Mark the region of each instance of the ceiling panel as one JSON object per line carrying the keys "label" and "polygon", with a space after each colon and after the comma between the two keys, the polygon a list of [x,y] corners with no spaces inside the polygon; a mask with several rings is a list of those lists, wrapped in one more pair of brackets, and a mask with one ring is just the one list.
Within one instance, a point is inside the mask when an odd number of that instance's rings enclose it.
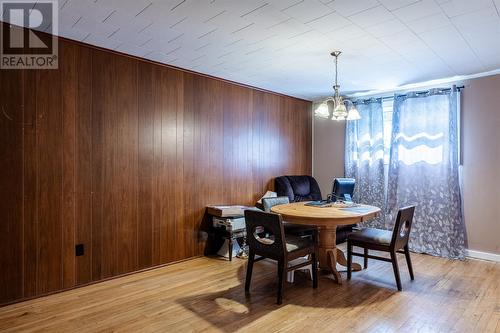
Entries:
{"label": "ceiling panel", "polygon": [[350,16],[350,20],[354,23],[363,28],[367,28],[371,26],[385,22],[394,19],[394,15],[381,5],[376,7],[368,9],[356,14]]}
{"label": "ceiling panel", "polygon": [[322,3],[318,0],[303,0],[283,10],[283,13],[298,20],[303,23],[310,22],[323,16],[326,14],[334,12],[333,10]]}
{"label": "ceiling panel", "polygon": [[407,26],[397,19],[393,19],[376,25],[371,26],[367,29],[370,34],[378,38],[385,37],[401,32],[408,30]]}
{"label": "ceiling panel", "polygon": [[421,0],[379,0],[379,2],[387,8],[387,9],[392,11],[400,8],[405,7],[409,5],[417,2]]}
{"label": "ceiling panel", "polygon": [[341,91],[356,91],[383,88],[450,76],[498,69],[500,65],[500,0],[246,0],[59,0],[59,34],[67,38],[208,74],[283,93],[312,100],[332,94],[333,60],[329,53],[337,48],[344,51],[339,60]]}
{"label": "ceiling panel", "polygon": [[479,28],[481,29],[484,27],[490,27],[490,28],[500,22],[500,18],[497,12],[494,7],[491,6],[484,9],[478,11],[474,11],[451,18],[451,22],[460,30],[464,32],[473,31]]}
{"label": "ceiling panel", "polygon": [[476,11],[493,6],[493,0],[451,0],[446,2],[445,2],[440,5],[444,12],[448,17],[452,17]]}
{"label": "ceiling panel", "polygon": [[413,32],[417,33],[421,33],[434,30],[442,27],[450,25],[450,22],[447,16],[444,13],[440,12],[439,13],[428,16],[418,19],[406,22],[406,24]]}
{"label": "ceiling panel", "polygon": [[433,0],[422,0],[415,3],[398,9],[393,11],[396,16],[404,22],[408,22],[429,16],[435,14],[442,12],[442,10],[437,3]]}
{"label": "ceiling panel", "polygon": [[348,19],[335,12],[329,12],[324,14],[324,15],[306,23],[306,25],[317,31],[323,33],[327,33],[348,26],[353,23]]}
{"label": "ceiling panel", "polygon": [[354,1],[350,0],[336,0],[326,4],[330,7],[336,11],[340,14],[344,16],[350,16],[357,13],[376,7],[381,4],[376,0],[358,0]]}
{"label": "ceiling panel", "polygon": [[420,34],[420,36],[435,53],[439,55],[456,73],[469,74],[480,72],[485,70],[480,60],[471,49],[468,45],[466,41],[456,29],[451,25],[431,31]]}

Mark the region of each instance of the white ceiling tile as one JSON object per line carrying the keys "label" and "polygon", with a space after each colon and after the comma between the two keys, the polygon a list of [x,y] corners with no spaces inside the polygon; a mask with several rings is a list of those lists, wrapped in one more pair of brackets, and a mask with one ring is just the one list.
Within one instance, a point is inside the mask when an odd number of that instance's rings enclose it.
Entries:
{"label": "white ceiling tile", "polygon": [[449,19],[443,12],[437,14],[424,17],[423,18],[407,22],[407,26],[415,33],[420,33],[440,28],[445,26],[449,26],[451,23]]}
{"label": "white ceiling tile", "polygon": [[140,17],[136,17],[117,10],[113,10],[103,21],[104,23],[113,25],[114,26],[127,27],[123,30],[129,31],[140,32],[148,26],[152,24],[152,22],[147,20],[141,19]]}
{"label": "white ceiling tile", "polygon": [[273,7],[281,11],[286,9],[289,7],[299,3],[303,1],[304,0],[268,0],[267,2]]}
{"label": "white ceiling tile", "polygon": [[[265,7],[269,6],[271,2],[262,0],[247,0],[243,1],[225,0],[218,0],[214,2],[215,7],[219,10],[225,10],[231,14],[236,16],[243,17],[248,15],[256,11],[265,10]],[[198,0],[189,0],[195,2]]]}
{"label": "white ceiling tile", "polygon": [[481,54],[478,56],[481,60],[482,62],[488,64],[486,65],[485,66],[485,70],[489,71],[496,70],[500,68],[500,50],[497,49],[494,53],[485,54]]}
{"label": "white ceiling tile", "polygon": [[103,35],[108,36],[119,29],[119,27],[108,24],[102,23],[91,18],[83,17],[77,21],[73,26],[74,28],[91,33],[99,34]]}
{"label": "white ceiling tile", "polygon": [[306,32],[312,29],[291,17],[290,19],[273,26],[266,28],[266,29],[275,34],[279,34],[282,38],[289,38]]}
{"label": "white ceiling tile", "polygon": [[441,7],[445,13],[448,17],[452,17],[491,7],[494,5],[492,0],[451,0],[441,4]]}
{"label": "white ceiling tile", "polygon": [[69,0],[60,10],[60,18],[64,17],[68,15],[74,15],[88,17],[92,17],[96,21],[102,22],[114,9],[114,7],[110,7],[100,3],[96,3],[92,1],[73,0]]}
{"label": "white ceiling tile", "polygon": [[335,12],[333,12],[307,23],[306,25],[312,28],[317,31],[324,33],[332,32],[333,31],[353,24],[347,19]]}
{"label": "white ceiling tile", "polygon": [[334,39],[334,40],[341,41],[346,41],[346,40],[358,38],[364,35],[366,32],[362,29],[356,25],[352,24],[351,25],[338,29],[326,34],[325,35]]}
{"label": "white ceiling tile", "polygon": [[424,32],[419,34],[420,38],[426,42],[431,48],[444,48],[451,48],[456,49],[462,47],[467,47],[464,42],[457,30],[451,25],[447,25],[447,26],[436,29],[432,31]]}
{"label": "white ceiling tile", "polygon": [[441,9],[434,0],[422,0],[411,5],[392,11],[396,16],[405,22],[407,22],[418,19],[428,16],[440,13]]}
{"label": "white ceiling tile", "polygon": [[385,7],[381,6],[376,6],[378,7],[371,8],[351,16],[349,18],[352,22],[358,25],[363,28],[365,28],[394,19],[394,17]]}
{"label": "white ceiling tile", "polygon": [[393,50],[383,43],[379,41],[379,43],[367,46],[364,48],[360,50],[356,50],[355,54],[363,56],[370,58],[375,57],[384,57],[391,54],[396,54]]}
{"label": "white ceiling tile", "polygon": [[210,22],[208,23],[200,23],[191,17],[187,17],[187,18],[177,22],[169,26],[172,31],[176,31],[178,34],[183,34],[194,38],[195,37],[200,39],[200,40],[217,31],[220,29],[225,30],[230,27],[229,25],[223,26],[218,26]]}
{"label": "white ceiling tile", "polygon": [[308,32],[299,36],[290,39],[302,55],[310,54],[319,47],[320,50],[322,45],[326,45],[328,48],[329,42],[327,37],[320,33],[315,31],[308,31]]}
{"label": "white ceiling tile", "polygon": [[121,41],[119,42],[124,42],[137,46],[145,46],[148,41],[152,40],[152,37],[146,35],[141,33],[141,34],[136,33],[132,31],[128,31],[127,27],[122,27],[124,28],[121,28],[116,32],[112,34],[111,39]]}
{"label": "white ceiling tile", "polygon": [[168,55],[173,52],[175,52],[180,49],[182,48],[183,44],[179,42],[168,42],[167,40],[159,39],[153,39],[149,41],[142,47],[144,47],[153,51],[157,51],[162,52]]}
{"label": "white ceiling tile", "polygon": [[355,0],[357,1],[349,0],[336,0],[327,4],[330,7],[335,10],[340,14],[344,16],[350,16],[368,9],[373,8],[379,5],[379,2],[376,0]]}
{"label": "white ceiling tile", "polygon": [[454,69],[457,74],[467,74],[475,69],[483,70],[481,63],[457,30],[452,26],[449,26],[437,29],[432,31],[423,33],[419,35],[433,51],[441,57],[450,67]]}
{"label": "white ceiling tile", "polygon": [[[181,0],[162,0],[160,1],[150,1],[151,5],[146,6],[138,12],[135,12],[135,10],[129,10],[123,9],[120,5],[115,7],[120,10],[144,20],[153,21],[161,20],[164,21],[170,20],[174,21],[175,19],[182,18],[182,16],[177,14],[181,11],[172,10],[172,8],[179,9],[179,6],[177,6]],[[128,1],[119,0],[125,2],[130,2]]]}
{"label": "white ceiling tile", "polygon": [[340,45],[342,50],[346,50],[344,51],[347,52],[360,51],[373,47],[382,46],[382,42],[378,39],[374,37],[367,35],[363,35],[362,37],[347,39],[349,40],[343,41]]}
{"label": "white ceiling tile", "polygon": [[376,25],[370,26],[370,27],[366,29],[369,33],[378,38],[392,35],[407,30],[407,27],[398,19],[394,19]]}
{"label": "white ceiling tile", "polygon": [[471,46],[479,58],[485,57],[496,56],[500,61],[500,40],[492,40],[485,34],[478,33],[476,34],[468,34],[463,37],[468,41]]}
{"label": "white ceiling tile", "polygon": [[[120,10],[124,12],[135,16],[147,7],[151,5],[153,1],[151,0],[136,0],[132,1],[114,0],[98,0],[94,2],[97,4],[97,5],[115,9],[120,8]],[[72,1],[76,1],[81,2],[81,0],[69,0]]]}
{"label": "white ceiling tile", "polygon": [[154,38],[155,39],[160,39],[166,41],[172,40],[178,36],[183,33],[171,29],[167,27],[162,28],[161,24],[155,23],[154,23],[143,30],[142,30],[141,34],[143,34]]}
{"label": "white ceiling tile", "polygon": [[269,6],[264,9],[266,10],[261,10],[255,11],[245,16],[245,20],[256,24],[257,25],[267,28],[290,19],[290,16],[289,16],[272,6]]}
{"label": "white ceiling tile", "polygon": [[485,66],[485,70],[490,70],[498,68],[498,64],[500,63],[500,38],[491,38],[491,36],[500,36],[500,21],[492,22],[491,20],[488,24],[484,24],[474,27],[474,29],[463,31],[462,34],[475,53]]}
{"label": "white ceiling tile", "polygon": [[399,49],[407,47],[410,45],[416,45],[420,47],[422,42],[414,33],[408,30],[404,30],[393,35],[383,37],[379,38],[387,45],[394,49]]}
{"label": "white ceiling tile", "polygon": [[451,20],[459,30],[464,31],[474,31],[479,28],[488,27],[492,25],[496,25],[500,20],[500,18],[494,7],[489,7],[482,10],[476,11],[461,15],[451,18]]}
{"label": "white ceiling tile", "polygon": [[253,44],[258,42],[264,39],[269,38],[275,36],[277,32],[257,25],[252,23],[251,25],[245,25],[238,29],[231,32],[231,37],[240,39],[242,38],[246,44]]}
{"label": "white ceiling tile", "polygon": [[255,23],[245,18],[237,17],[232,16],[228,11],[222,11],[206,20],[202,22],[198,22],[191,17],[184,16],[181,20],[179,20],[170,27],[177,31],[184,32],[193,31],[193,26],[204,27],[205,30],[209,31],[214,29],[225,32],[229,34],[243,27],[253,23]]}
{"label": "white ceiling tile", "polygon": [[388,10],[392,11],[400,8],[405,7],[409,5],[417,2],[421,0],[379,0],[379,2],[383,4]]}
{"label": "white ceiling tile", "polygon": [[176,7],[174,11],[170,10],[170,14],[178,18],[182,18],[187,17],[191,19],[191,21],[201,23],[207,23],[211,21],[211,19],[215,18],[224,13],[234,14],[226,9],[222,9],[217,6],[217,2],[215,2],[208,0],[186,0],[186,1],[177,7]]}
{"label": "white ceiling tile", "polygon": [[120,41],[109,38],[106,36],[98,34],[91,34],[85,38],[84,42],[90,44],[109,49],[114,49],[119,46],[122,42]]}
{"label": "white ceiling tile", "polygon": [[77,12],[65,12],[64,16],[60,14],[60,15],[58,19],[59,25],[59,29],[65,29],[72,28],[72,27],[82,16]]}
{"label": "white ceiling tile", "polygon": [[[417,49],[413,48],[402,48],[398,50],[403,57],[408,60],[415,63],[423,63],[428,62],[432,63],[440,59],[436,55],[436,53],[429,48],[425,46]],[[444,63],[440,63],[441,66],[446,66]]]}
{"label": "white ceiling tile", "polygon": [[314,20],[333,12],[333,10],[317,0],[304,0],[283,10],[283,14],[284,13],[294,18],[303,23],[306,23]]}

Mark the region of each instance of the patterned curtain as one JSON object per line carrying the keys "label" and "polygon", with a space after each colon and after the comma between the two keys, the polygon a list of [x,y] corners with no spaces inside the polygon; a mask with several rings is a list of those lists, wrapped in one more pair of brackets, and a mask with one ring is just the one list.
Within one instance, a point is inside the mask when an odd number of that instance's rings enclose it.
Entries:
{"label": "patterned curtain", "polygon": [[387,207],[387,221],[393,222],[399,208],[409,205],[416,205],[415,214],[410,239],[410,247],[413,251],[451,258],[464,258],[465,254],[466,233],[461,211],[461,203],[459,181],[457,103],[456,91],[443,91],[435,89],[424,94],[412,93],[402,96],[395,96],[394,103],[391,150],[388,178]]}
{"label": "patterned curtain", "polygon": [[[372,99],[363,102],[357,103],[356,107],[361,115],[361,119],[356,121],[348,121],[346,127],[345,172],[346,177],[355,178],[356,183],[353,201],[379,207],[384,211],[385,202],[384,158],[384,133],[382,99]],[[378,218],[364,224],[373,227],[386,229],[384,213]]]}

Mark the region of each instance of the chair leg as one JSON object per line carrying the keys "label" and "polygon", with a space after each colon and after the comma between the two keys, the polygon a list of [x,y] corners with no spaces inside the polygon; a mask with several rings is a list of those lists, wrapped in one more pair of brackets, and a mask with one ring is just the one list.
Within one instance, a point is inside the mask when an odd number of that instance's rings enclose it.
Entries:
{"label": "chair leg", "polygon": [[315,290],[318,286],[318,265],[317,258],[315,253],[314,252],[311,256],[312,264],[312,273],[313,287]]}
{"label": "chair leg", "polygon": [[398,291],[402,291],[402,289],[399,271],[396,252],[391,252],[390,254],[394,272],[396,282],[398,290]]}
{"label": "chair leg", "polygon": [[352,269],[352,251],[353,247],[352,243],[348,241],[347,246],[348,250],[347,261],[347,279],[349,280],[351,279]]}
{"label": "chair leg", "polygon": [[278,261],[278,287],[277,304],[280,305],[282,304],[282,299],[283,297],[285,280],[284,277],[286,273],[286,264],[284,260],[283,259]]}
{"label": "chair leg", "polygon": [[232,256],[233,246],[233,242],[232,237],[229,237],[228,246],[229,257],[229,261],[232,261]]}
{"label": "chair leg", "polygon": [[249,294],[252,274],[255,255],[254,251],[250,249],[249,252],[248,260],[247,265],[246,279],[245,282],[245,293],[248,294]]}
{"label": "chair leg", "polygon": [[409,248],[407,244],[404,248],[405,255],[409,272],[412,281],[413,279],[414,281],[414,275],[411,261]]}
{"label": "chair leg", "polygon": [[368,248],[364,248],[364,269],[367,269],[368,265]]}
{"label": "chair leg", "polygon": [[286,281],[290,283],[294,283],[294,275],[295,271],[291,270],[293,271],[288,271],[286,275],[287,276]]}

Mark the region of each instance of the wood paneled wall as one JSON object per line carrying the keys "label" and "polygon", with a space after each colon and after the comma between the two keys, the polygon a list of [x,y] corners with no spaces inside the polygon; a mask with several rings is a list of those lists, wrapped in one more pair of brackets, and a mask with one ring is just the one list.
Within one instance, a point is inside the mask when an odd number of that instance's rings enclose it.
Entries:
{"label": "wood paneled wall", "polygon": [[[284,174],[311,174],[311,103],[254,89],[94,48],[60,39],[59,70],[0,70],[0,99],[2,111],[0,115],[0,303],[16,301],[203,254],[203,242],[198,234],[206,204],[253,204],[272,184],[272,178]],[[85,245],[85,255],[75,257],[75,243]]]}

